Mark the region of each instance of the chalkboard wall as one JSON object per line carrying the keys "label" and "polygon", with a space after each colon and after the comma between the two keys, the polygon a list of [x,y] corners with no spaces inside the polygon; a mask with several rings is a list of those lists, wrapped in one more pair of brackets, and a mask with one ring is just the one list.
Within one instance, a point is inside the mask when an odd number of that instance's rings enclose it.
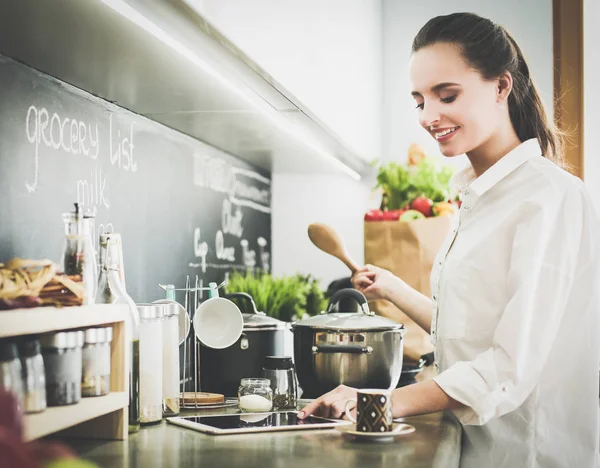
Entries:
{"label": "chalkboard wall", "polygon": [[135,302],[146,302],[165,297],[157,283],[172,283],[180,287],[184,285],[186,275],[199,275],[205,285],[210,281],[221,281],[229,270],[254,267],[270,270],[271,220],[270,210],[271,184],[269,175],[232,156],[143,117],[130,112],[0,55],[0,262],[16,256],[35,259],[48,258],[59,262],[64,235],[61,214],[72,210],[75,200],[96,211],[95,234],[112,230],[122,234],[127,288]]}

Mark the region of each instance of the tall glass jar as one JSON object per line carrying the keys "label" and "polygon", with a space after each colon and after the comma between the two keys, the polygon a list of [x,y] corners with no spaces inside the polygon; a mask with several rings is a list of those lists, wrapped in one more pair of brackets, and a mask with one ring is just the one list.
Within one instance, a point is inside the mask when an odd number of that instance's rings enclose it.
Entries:
{"label": "tall glass jar", "polygon": [[179,352],[179,326],[178,321],[179,309],[179,305],[174,302],[169,304],[163,304],[164,315],[163,324],[163,344],[162,348],[163,366],[163,416],[168,417],[178,415],[180,411],[180,400],[179,381],[180,377]]}
{"label": "tall glass jar", "polygon": [[100,270],[96,303],[124,304],[128,306],[129,313],[126,320],[127,324],[127,341],[131,345],[126,347],[126,359],[129,369],[129,433],[137,432],[140,428],[140,343],[139,339],[140,327],[140,318],[138,310],[134,302],[127,293],[120,279],[121,264],[119,264],[121,256],[115,254],[116,250],[113,247],[114,234],[100,235],[100,250],[99,254]]}
{"label": "tall glass jar", "polygon": [[138,304],[138,309],[140,316],[140,423],[145,424],[158,422],[162,420],[163,378],[162,356],[163,340],[163,306],[159,304]]}
{"label": "tall glass jar", "polygon": [[65,274],[71,276],[76,275],[81,276],[85,292],[84,304],[93,304],[95,301],[95,297],[97,282],[97,268],[93,244],[91,234],[94,217],[90,214],[83,215],[79,203],[75,203],[75,211],[62,214],[65,232],[65,236],[62,255],[62,269]]}

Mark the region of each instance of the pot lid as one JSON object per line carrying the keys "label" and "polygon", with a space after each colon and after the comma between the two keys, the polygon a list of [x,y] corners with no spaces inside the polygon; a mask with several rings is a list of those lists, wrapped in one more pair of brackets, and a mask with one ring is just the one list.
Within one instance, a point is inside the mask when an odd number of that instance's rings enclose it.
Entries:
{"label": "pot lid", "polygon": [[229,299],[238,299],[250,306],[251,313],[242,313],[244,324],[244,330],[257,330],[270,329],[268,330],[282,329],[286,328],[286,323],[275,318],[267,316],[264,312],[259,312],[256,307],[256,305],[251,295],[243,292],[236,292],[225,295],[224,298]]}
{"label": "pot lid", "polygon": [[254,313],[243,314],[244,325],[244,329],[262,329],[266,328],[273,329],[281,329],[285,328],[285,322],[279,320],[275,318],[267,316],[264,312],[258,312]]}
{"label": "pot lid", "polygon": [[[403,329],[404,325],[387,318],[375,315],[368,307],[368,302],[365,296],[355,289],[348,288],[337,291],[331,298],[326,311],[322,311],[320,315],[311,317],[292,324],[292,328],[303,327],[330,330],[388,330]],[[356,313],[346,313],[342,312],[330,313],[341,299],[347,297],[355,299],[360,304],[360,312]]]}
{"label": "pot lid", "polygon": [[355,313],[330,313],[322,312],[321,315],[311,317],[292,324],[292,328],[302,327],[331,330],[377,330],[381,331],[386,330],[403,329],[404,325],[393,321],[389,319],[375,315],[367,314],[363,312]]}

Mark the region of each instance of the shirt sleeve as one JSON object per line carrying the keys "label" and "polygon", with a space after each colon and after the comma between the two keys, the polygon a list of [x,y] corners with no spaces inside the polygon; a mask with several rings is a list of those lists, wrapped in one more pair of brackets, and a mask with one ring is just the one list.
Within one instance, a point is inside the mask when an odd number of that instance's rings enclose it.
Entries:
{"label": "shirt sleeve", "polygon": [[491,419],[508,413],[519,407],[535,388],[558,333],[577,268],[584,219],[582,195],[574,191],[549,198],[543,203],[524,202],[522,208],[527,220],[517,224],[512,244],[507,286],[508,290],[508,300],[494,334],[492,347],[478,355],[474,360],[459,362],[433,378],[446,394],[467,406],[453,412],[464,425],[483,425]]}

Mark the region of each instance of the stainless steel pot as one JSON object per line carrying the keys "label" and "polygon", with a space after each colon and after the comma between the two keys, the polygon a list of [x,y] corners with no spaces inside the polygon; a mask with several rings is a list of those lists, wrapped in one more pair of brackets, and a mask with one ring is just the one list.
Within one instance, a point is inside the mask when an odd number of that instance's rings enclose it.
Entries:
{"label": "stainless steel pot", "polygon": [[[395,388],[401,375],[403,359],[403,336],[406,331],[404,325],[374,314],[369,309],[367,300],[363,294],[356,290],[348,288],[340,290],[331,297],[326,313],[291,324],[294,335],[294,357],[299,383],[303,390],[303,398],[315,398],[333,389],[341,384],[361,388]],[[339,301],[352,296],[358,303],[361,310],[357,313],[332,313]]]}

